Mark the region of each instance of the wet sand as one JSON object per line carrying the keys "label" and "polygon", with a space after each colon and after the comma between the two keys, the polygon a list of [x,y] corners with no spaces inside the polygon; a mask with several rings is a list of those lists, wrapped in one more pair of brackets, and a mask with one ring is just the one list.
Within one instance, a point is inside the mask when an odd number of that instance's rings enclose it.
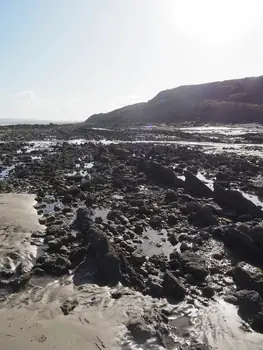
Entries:
{"label": "wet sand", "polygon": [[65,317],[61,312],[51,319],[46,319],[40,316],[37,311],[31,311],[24,309],[20,310],[16,309],[5,309],[0,311],[0,348],[3,349],[15,350],[19,349],[23,350],[38,349],[76,349],[80,350],[89,349],[119,349],[113,343],[116,334],[109,332],[110,327],[104,319],[100,319],[98,323],[89,324],[85,320],[89,321],[86,317],[80,318],[72,316]]}
{"label": "wet sand", "polygon": [[[76,314],[64,316],[60,308],[62,302],[68,294],[72,294],[74,288],[58,283],[51,283],[44,287],[34,286],[34,280],[31,286],[25,291],[4,297],[0,305],[0,349],[20,350],[41,349],[69,349],[73,348],[82,349],[104,349],[103,345],[109,349],[114,349],[114,339],[119,329],[111,326],[112,321],[102,316],[101,312],[94,314],[90,309],[84,317],[82,310]],[[33,232],[42,231],[45,227],[39,224],[37,213],[33,207],[35,203],[35,195],[21,194],[2,194],[0,200],[0,267],[15,269],[21,261],[34,259],[36,252],[36,248],[30,244],[30,237]]]}
{"label": "wet sand", "polygon": [[6,269],[4,270],[14,271],[21,262],[27,264],[29,268],[32,261],[35,257],[36,253],[36,247],[30,244],[30,237],[33,232],[43,231],[45,227],[39,224],[37,213],[33,206],[36,203],[34,195],[24,194],[2,194],[0,197],[0,269]]}

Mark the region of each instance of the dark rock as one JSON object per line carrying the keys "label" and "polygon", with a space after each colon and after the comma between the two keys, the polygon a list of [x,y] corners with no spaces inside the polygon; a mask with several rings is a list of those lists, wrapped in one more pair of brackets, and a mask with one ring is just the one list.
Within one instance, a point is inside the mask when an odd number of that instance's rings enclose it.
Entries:
{"label": "dark rock", "polygon": [[84,231],[88,230],[92,223],[92,215],[91,211],[85,208],[79,208],[77,211],[77,216],[75,221],[74,224],[76,227],[78,229],[83,232]]}
{"label": "dark rock", "polygon": [[212,349],[209,345],[201,343],[195,343],[187,346],[186,344],[186,346],[182,345],[178,347],[178,350],[212,350]]}
{"label": "dark rock", "polygon": [[208,270],[206,266],[205,260],[194,252],[186,251],[180,255],[180,261],[182,265],[184,271],[191,274],[198,280],[204,280],[205,278],[208,274]]}
{"label": "dark rock", "polygon": [[77,183],[82,181],[83,180],[83,176],[80,174],[74,174],[76,175],[71,175],[67,176],[67,181],[70,182],[77,182]]}
{"label": "dark rock", "polygon": [[183,300],[186,294],[186,289],[183,285],[181,281],[174,276],[171,272],[167,271],[166,272],[164,275],[163,286],[163,293],[165,296],[173,298],[177,300]]}
{"label": "dark rock", "polygon": [[111,293],[111,297],[114,299],[120,299],[122,297],[123,293],[119,291],[115,291]]}
{"label": "dark rock", "polygon": [[254,290],[242,290],[235,293],[238,301],[239,309],[240,316],[246,320],[251,326],[254,330],[258,332],[263,333],[263,301],[258,292]]}
{"label": "dark rock", "polygon": [[170,189],[170,190],[167,191],[165,195],[165,198],[166,202],[173,202],[178,200],[178,196],[176,192],[175,191]]}
{"label": "dark rock", "polygon": [[62,242],[58,239],[53,239],[55,240],[48,241],[48,245],[50,250],[54,252],[59,251],[62,245]]}
{"label": "dark rock", "polygon": [[151,177],[157,183],[172,187],[182,187],[184,183],[184,182],[177,178],[172,168],[167,167],[157,162],[148,162],[147,165],[147,169],[146,171],[147,175]]}
{"label": "dark rock", "polygon": [[245,227],[240,225],[240,226],[233,227],[235,226],[230,227],[228,226],[224,228],[222,228],[221,233],[221,238],[224,242],[227,245],[231,248],[236,250],[245,255],[246,256],[250,256],[256,259],[262,259],[262,251],[258,248],[260,248],[260,245],[256,244],[254,240],[252,235],[250,235],[249,229]]}
{"label": "dark rock", "polygon": [[172,234],[169,238],[170,243],[174,246],[178,244],[179,241],[178,240],[177,236],[174,234]]}
{"label": "dark rock", "polygon": [[224,301],[228,302],[229,303],[234,305],[238,305],[238,301],[237,297],[231,294],[224,296]]}
{"label": "dark rock", "polygon": [[60,308],[61,308],[62,311],[64,315],[68,315],[69,313],[75,309],[78,304],[78,300],[76,299],[72,299],[74,300],[68,300],[64,301]]}
{"label": "dark rock", "polygon": [[209,226],[216,225],[218,222],[217,218],[213,215],[213,213],[212,209],[208,206],[197,206],[195,213],[193,213],[189,216],[189,220],[193,223],[199,227],[205,227]]}
{"label": "dark rock", "polygon": [[148,284],[149,286],[150,291],[150,295],[154,297],[161,298],[163,295],[163,288],[161,284],[161,281],[154,280],[150,280]]}
{"label": "dark rock", "polygon": [[259,225],[258,225],[251,227],[251,228],[248,233],[248,234],[251,238],[257,247],[258,248],[263,252],[263,226]]}
{"label": "dark rock", "polygon": [[14,275],[14,271],[5,269],[6,270],[1,270],[1,277],[9,279],[7,278],[9,278],[13,276]]}
{"label": "dark rock", "polygon": [[62,199],[63,204],[68,204],[72,202],[73,202],[74,198],[72,194],[68,193],[64,195]]}
{"label": "dark rock", "polygon": [[69,269],[71,266],[71,262],[65,257],[58,255],[51,254],[49,255],[45,255],[38,258],[37,261],[36,268],[40,268],[44,270],[47,274],[50,274],[54,276],[61,276],[68,273]]}
{"label": "dark rock", "polygon": [[106,235],[93,224],[90,224],[89,217],[88,215],[88,225],[86,225],[84,219],[84,226],[82,223],[81,226],[83,227],[84,241],[89,248],[88,252],[90,257],[88,255],[86,260],[80,268],[89,268],[89,263],[96,266],[96,281],[103,284],[115,284],[121,280],[120,266],[120,262],[119,257],[114,247]]}
{"label": "dark rock", "polygon": [[177,224],[178,220],[177,216],[174,214],[170,214],[168,215],[168,219],[167,221],[170,226],[172,226],[176,224]]}
{"label": "dark rock", "polygon": [[194,276],[192,274],[188,273],[184,275],[184,277],[187,282],[192,285],[196,285],[196,280]]}
{"label": "dark rock", "polygon": [[34,268],[33,270],[33,274],[36,276],[44,276],[45,275],[45,271],[43,269],[39,268]]}
{"label": "dark rock", "polygon": [[186,242],[182,242],[180,246],[180,251],[183,252],[184,252],[191,249],[191,245],[190,247]]}
{"label": "dark rock", "polygon": [[135,266],[142,266],[143,264],[146,260],[146,256],[141,252],[136,251],[131,254],[131,263]]}
{"label": "dark rock", "polygon": [[145,321],[142,317],[138,317],[138,318],[131,319],[127,325],[127,329],[130,331],[132,336],[137,343],[141,344],[145,344],[146,341],[151,338],[155,336],[156,333],[153,327],[149,325],[147,325]]}
{"label": "dark rock", "polygon": [[20,262],[16,268],[16,274],[22,275],[26,274],[30,272],[32,267],[32,263],[30,261],[24,260],[21,262]]}
{"label": "dark rock", "polygon": [[214,296],[215,292],[214,288],[210,286],[207,286],[203,288],[202,291],[202,295],[207,298],[212,298]]}
{"label": "dark rock", "polygon": [[185,183],[185,187],[186,189],[191,195],[202,198],[202,197],[211,198],[213,197],[213,191],[208,187],[200,180],[194,175],[190,172],[188,171],[184,171],[185,179],[186,177]]}
{"label": "dark rock", "polygon": [[216,185],[214,189],[214,198],[217,203],[221,206],[225,208],[233,210],[236,212],[237,216],[239,216],[243,214],[249,214],[253,217],[257,218],[258,217],[263,217],[263,211],[257,206],[249,200],[244,197],[241,192],[232,190],[226,190],[222,187],[220,185]]}
{"label": "dark rock", "polygon": [[26,286],[26,285],[29,281],[31,278],[31,273],[27,273],[19,277],[12,280],[8,281],[8,287],[14,292],[19,292],[22,288]]}
{"label": "dark rock", "polygon": [[243,316],[245,315],[249,317],[254,315],[261,311],[263,307],[263,301],[258,292],[254,290],[242,290],[235,293],[238,302],[239,308],[240,311]]}
{"label": "dark rock", "polygon": [[251,324],[251,326],[256,332],[263,333],[263,311],[262,311],[258,313],[253,320]]}
{"label": "dark rock", "polygon": [[179,263],[177,259],[173,259],[168,262],[168,263],[171,270],[176,271],[179,267]]}
{"label": "dark rock", "polygon": [[107,219],[110,220],[114,221],[115,219],[119,219],[119,218],[122,214],[123,213],[119,210],[111,210],[107,215]]}
{"label": "dark rock", "polygon": [[90,190],[92,186],[91,187],[91,182],[88,180],[84,180],[80,185],[81,190],[84,191],[88,191]]}
{"label": "dark rock", "polygon": [[237,265],[232,271],[234,281],[237,285],[240,288],[248,290],[253,290],[257,291],[260,295],[263,295],[263,272],[258,268],[251,265],[247,263],[242,262]]}
{"label": "dark rock", "polygon": [[156,216],[152,216],[149,223],[152,228],[158,228],[162,227],[162,218],[160,216],[154,215]]}
{"label": "dark rock", "polygon": [[135,229],[136,230],[134,230],[136,234],[141,235],[142,235],[144,230],[143,228],[144,227],[138,224],[136,224]]}

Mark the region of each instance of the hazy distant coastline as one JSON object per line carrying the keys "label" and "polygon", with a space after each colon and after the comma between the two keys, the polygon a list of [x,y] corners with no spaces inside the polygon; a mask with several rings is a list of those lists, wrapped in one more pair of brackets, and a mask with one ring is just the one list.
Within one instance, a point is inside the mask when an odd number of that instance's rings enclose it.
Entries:
{"label": "hazy distant coastline", "polygon": [[41,120],[35,119],[37,120],[27,119],[0,119],[0,124],[1,126],[16,125],[23,124],[27,124],[31,125],[38,124],[46,125],[51,123],[56,124],[65,124],[69,122],[65,121],[59,121],[45,120]]}

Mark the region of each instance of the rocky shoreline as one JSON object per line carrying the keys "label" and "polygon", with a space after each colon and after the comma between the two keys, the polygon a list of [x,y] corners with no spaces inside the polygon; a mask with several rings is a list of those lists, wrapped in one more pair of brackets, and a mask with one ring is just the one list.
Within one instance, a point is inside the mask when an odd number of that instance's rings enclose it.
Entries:
{"label": "rocky shoreline", "polygon": [[[46,226],[46,231],[33,234],[32,243],[38,246],[39,253],[32,267],[28,268],[20,261],[20,268],[15,271],[7,266],[1,269],[0,289],[3,293],[16,292],[28,287],[33,279],[48,276],[59,277],[72,274],[75,287],[92,282],[102,286],[115,286],[119,283],[150,297],[167,300],[174,308],[181,304],[206,307],[214,300],[220,298],[237,305],[240,315],[254,331],[263,333],[263,260],[262,256],[263,242],[263,213],[260,198],[263,193],[263,159],[258,157],[226,152],[217,153],[205,152],[203,148],[172,144],[168,145],[139,143],[106,144],[90,142],[62,142],[51,144],[28,143],[36,136],[33,134],[25,140],[13,142],[7,136],[2,138],[6,142],[0,144],[1,152],[2,172],[1,193],[35,193],[40,223]],[[126,326],[136,341],[143,344],[152,337],[157,337],[161,345],[168,349],[173,349],[175,345],[171,336],[172,331],[169,309],[153,309],[130,321]],[[63,313],[69,313],[78,305],[75,300],[62,305]],[[185,344],[182,349],[209,349],[207,344],[197,344]],[[112,299],[123,298],[122,291],[112,291]],[[116,132],[107,131],[109,140],[116,139]],[[146,139],[163,139],[162,135],[154,137],[148,133]],[[200,141],[209,141],[206,136],[198,136]],[[102,139],[100,130],[93,139]],[[138,139],[145,137],[145,132],[136,135]],[[219,137],[225,143],[227,136]],[[187,139],[177,134],[178,139]]]}

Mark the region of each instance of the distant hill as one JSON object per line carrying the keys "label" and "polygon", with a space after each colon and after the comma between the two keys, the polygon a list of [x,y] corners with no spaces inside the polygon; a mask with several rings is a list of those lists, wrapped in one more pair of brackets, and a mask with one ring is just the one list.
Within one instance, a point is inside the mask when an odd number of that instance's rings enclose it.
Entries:
{"label": "distant hill", "polygon": [[85,122],[90,125],[105,126],[140,125],[152,123],[157,124],[165,123],[168,124],[175,124],[190,121],[224,123],[263,123],[263,76],[256,77],[215,82],[197,85],[182,86],[172,89],[163,91],[159,93],[152,99],[145,103],[141,103],[127,106],[107,113],[96,114],[89,117]]}

